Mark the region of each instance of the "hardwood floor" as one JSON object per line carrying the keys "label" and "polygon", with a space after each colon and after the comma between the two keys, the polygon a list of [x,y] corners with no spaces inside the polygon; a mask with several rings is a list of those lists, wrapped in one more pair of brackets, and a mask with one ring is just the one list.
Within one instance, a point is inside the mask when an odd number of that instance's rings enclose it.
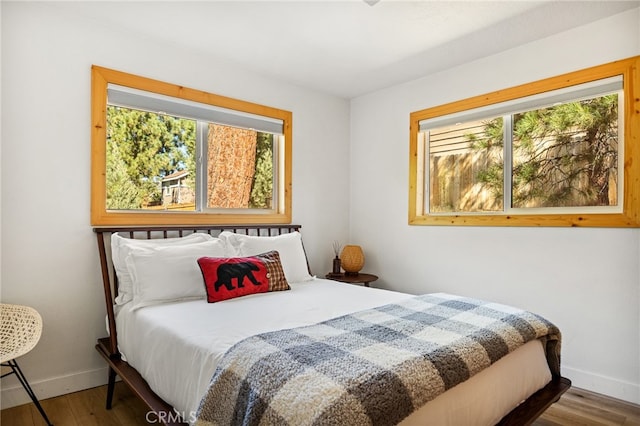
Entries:
{"label": "hardwood floor", "polygon": [[[104,386],[41,401],[48,416],[55,426],[89,426],[94,425],[127,426],[146,425],[146,410],[141,403],[122,382],[117,382],[112,410],[105,410],[106,386]],[[533,425],[538,426],[584,426],[609,425],[640,426],[640,406],[635,405],[601,396],[587,391],[571,388],[560,400],[546,411]],[[33,403],[0,411],[0,424],[6,426],[40,426],[45,424]]]}
{"label": "hardwood floor", "polygon": [[575,388],[570,388],[557,403],[551,406],[533,425],[538,426],[567,425],[613,425],[636,426],[640,425],[640,406],[607,397],[587,391]]}

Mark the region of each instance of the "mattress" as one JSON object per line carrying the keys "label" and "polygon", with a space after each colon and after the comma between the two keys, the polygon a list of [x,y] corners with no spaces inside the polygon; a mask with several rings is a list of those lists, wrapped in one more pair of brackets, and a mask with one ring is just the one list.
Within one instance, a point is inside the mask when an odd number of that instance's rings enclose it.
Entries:
{"label": "mattress", "polygon": [[[195,421],[195,412],[219,361],[227,350],[242,339],[260,333],[312,324],[349,313],[399,301],[412,295],[379,289],[356,286],[323,279],[291,284],[291,291],[255,294],[212,304],[199,300],[163,304],[134,310],[127,304],[120,307],[116,316],[119,347],[124,357],[146,380],[153,390],[189,422]],[[532,393],[550,381],[551,377],[542,346],[538,341],[532,341],[521,347],[464,383],[453,388],[428,403],[403,421],[403,425],[493,424]]]}

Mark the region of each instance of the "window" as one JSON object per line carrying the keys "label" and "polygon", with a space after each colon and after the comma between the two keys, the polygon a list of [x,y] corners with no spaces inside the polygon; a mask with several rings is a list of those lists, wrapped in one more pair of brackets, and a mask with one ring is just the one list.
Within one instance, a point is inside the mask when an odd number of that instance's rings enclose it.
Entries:
{"label": "window", "polygon": [[291,218],[291,112],[232,99],[94,66],[92,70],[92,118],[94,123],[92,137],[92,225],[104,225],[267,223],[289,223]]}
{"label": "window", "polygon": [[635,70],[640,62],[640,58],[633,58],[417,112],[411,114],[409,223],[420,225],[507,225],[532,226],[640,226],[640,202],[637,195],[640,166],[629,160],[638,155],[638,138],[639,122],[637,106],[639,80]]}

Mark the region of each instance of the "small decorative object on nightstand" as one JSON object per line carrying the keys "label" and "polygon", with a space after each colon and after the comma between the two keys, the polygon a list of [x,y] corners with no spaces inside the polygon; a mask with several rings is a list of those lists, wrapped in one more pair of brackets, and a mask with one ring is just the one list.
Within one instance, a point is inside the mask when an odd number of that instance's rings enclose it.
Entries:
{"label": "small decorative object on nightstand", "polygon": [[332,273],[335,274],[340,274],[341,272],[341,260],[340,258],[336,256],[333,260]]}
{"label": "small decorative object on nightstand", "polygon": [[339,256],[341,247],[341,245],[338,241],[334,241],[333,244],[333,248],[335,257],[334,257],[333,261],[332,274],[336,274],[339,275],[341,272],[341,260]]}
{"label": "small decorative object on nightstand", "polygon": [[354,275],[344,274],[336,274],[330,273],[325,276],[325,278],[336,281],[353,284],[364,284],[365,287],[369,287],[371,282],[378,280],[378,276],[371,274],[363,273],[359,273]]}
{"label": "small decorative object on nightstand", "polygon": [[361,247],[357,245],[345,245],[342,251],[341,258],[342,267],[345,271],[345,275],[357,275],[364,265],[365,261],[364,255]]}

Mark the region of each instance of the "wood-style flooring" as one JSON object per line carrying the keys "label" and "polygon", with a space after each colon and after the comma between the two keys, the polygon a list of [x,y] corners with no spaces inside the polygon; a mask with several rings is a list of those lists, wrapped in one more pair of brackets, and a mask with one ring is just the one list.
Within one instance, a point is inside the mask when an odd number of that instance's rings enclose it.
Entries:
{"label": "wood-style flooring", "polygon": [[[94,425],[129,426],[146,425],[146,410],[141,403],[122,382],[117,382],[112,410],[105,410],[106,385],[41,401],[48,416],[55,426],[89,426]],[[640,426],[640,406],[635,405],[578,389],[572,388],[563,395],[560,401],[549,408],[533,425],[538,426],[584,426],[609,425]],[[34,404],[21,405],[0,411],[0,424],[4,426],[40,426],[45,424]]]}

